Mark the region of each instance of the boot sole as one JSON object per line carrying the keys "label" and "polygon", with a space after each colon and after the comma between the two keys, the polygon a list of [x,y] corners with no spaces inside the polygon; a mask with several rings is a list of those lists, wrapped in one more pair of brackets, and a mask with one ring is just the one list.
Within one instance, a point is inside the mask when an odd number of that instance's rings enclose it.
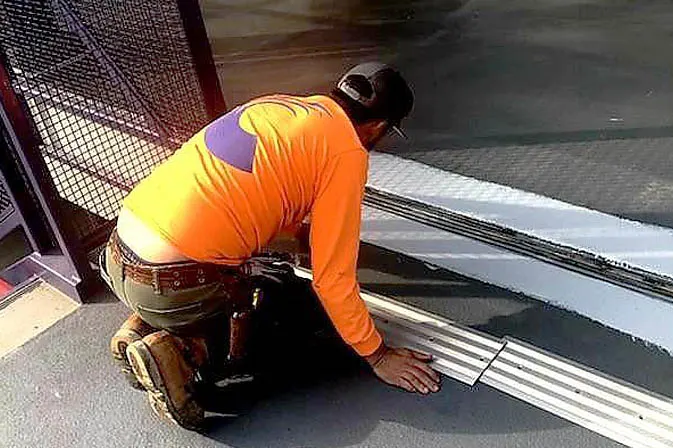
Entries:
{"label": "boot sole", "polygon": [[128,346],[126,353],[136,378],[147,392],[150,404],[154,412],[160,417],[168,420],[186,429],[197,431],[201,429],[200,425],[191,423],[180,418],[179,414],[168,397],[168,392],[158,367],[147,346],[141,339]]}
{"label": "boot sole", "polygon": [[[119,369],[124,376],[128,384],[135,389],[143,391],[146,390],[137,379],[133,372],[130,362],[128,360],[126,353],[126,348],[132,344],[121,343],[122,338],[120,338],[120,342],[115,346],[111,347],[111,351],[113,358]],[[142,336],[136,332],[131,330],[120,330],[115,334],[115,338],[120,334],[127,339],[131,341],[131,343],[142,339]]]}

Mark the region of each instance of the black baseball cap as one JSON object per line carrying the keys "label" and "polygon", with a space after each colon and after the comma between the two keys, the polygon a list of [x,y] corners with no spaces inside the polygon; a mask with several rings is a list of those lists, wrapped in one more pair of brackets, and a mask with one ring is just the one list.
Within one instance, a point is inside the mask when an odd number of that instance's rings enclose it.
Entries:
{"label": "black baseball cap", "polygon": [[404,138],[408,138],[400,126],[401,120],[407,116],[412,108],[414,100],[413,94],[408,84],[397,70],[388,65],[377,62],[368,62],[352,67],[338,82],[336,88],[367,111],[368,117],[386,119],[391,125],[391,129]]}

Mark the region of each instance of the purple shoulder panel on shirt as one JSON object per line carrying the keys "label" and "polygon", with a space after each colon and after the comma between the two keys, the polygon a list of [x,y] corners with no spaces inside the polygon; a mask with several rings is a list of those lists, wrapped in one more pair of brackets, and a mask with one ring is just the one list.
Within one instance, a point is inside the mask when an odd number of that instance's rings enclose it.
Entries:
{"label": "purple shoulder panel on shirt", "polygon": [[208,126],[205,132],[205,143],[207,148],[215,157],[232,166],[241,170],[251,173],[253,169],[253,165],[257,141],[257,136],[249,133],[240,127],[239,120],[246,108],[238,107],[216,120]]}

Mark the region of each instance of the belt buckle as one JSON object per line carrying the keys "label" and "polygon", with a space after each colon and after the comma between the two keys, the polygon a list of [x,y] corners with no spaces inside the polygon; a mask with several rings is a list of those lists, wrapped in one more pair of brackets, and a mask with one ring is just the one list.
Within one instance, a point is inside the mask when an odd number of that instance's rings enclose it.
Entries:
{"label": "belt buckle", "polygon": [[160,295],[162,294],[162,291],[159,278],[159,273],[158,269],[154,268],[153,267],[151,271],[152,273],[152,286],[155,294]]}

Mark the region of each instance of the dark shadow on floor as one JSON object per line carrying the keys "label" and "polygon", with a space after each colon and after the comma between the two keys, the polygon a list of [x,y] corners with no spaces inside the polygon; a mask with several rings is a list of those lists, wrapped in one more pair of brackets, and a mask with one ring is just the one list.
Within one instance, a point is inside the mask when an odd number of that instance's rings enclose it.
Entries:
{"label": "dark shadow on floor", "polygon": [[[267,397],[247,414],[234,419],[218,421],[206,435],[212,439],[239,448],[309,446],[313,447],[368,446],[386,446],[385,437],[394,437],[387,442],[399,446],[401,434],[379,434],[380,426],[400,426],[407,435],[411,432],[432,433],[431,439],[439,440],[436,446],[444,446],[455,437],[473,436],[478,440],[495,434],[502,435],[504,441],[513,435],[539,431],[558,430],[571,424],[491,390],[480,386],[471,389],[446,379],[442,391],[430,397],[422,397],[394,390],[364,374],[358,377],[343,377],[317,384],[285,389]],[[485,444],[478,444],[461,446],[489,446]],[[414,444],[408,439],[408,447]]]}
{"label": "dark shadow on floor", "polygon": [[[101,281],[102,282],[97,283],[97,288],[95,292],[89,297],[87,297],[86,304],[94,304],[117,303],[121,303],[119,299],[113,294],[105,284]],[[127,311],[130,315],[131,310]]]}
{"label": "dark shadow on floor", "polygon": [[0,272],[17,261],[31,253],[30,245],[22,229],[20,228],[16,228],[11,232],[0,240]]}
{"label": "dark shadow on floor", "polygon": [[482,386],[471,388],[445,377],[440,393],[425,397],[400,391],[378,381],[361,361],[349,353],[334,346],[324,351],[316,347],[308,351],[288,340],[284,347],[271,348],[264,379],[250,393],[240,392],[235,396],[213,396],[222,410],[222,400],[232,399],[242,413],[235,418],[212,416],[205,436],[238,448],[266,446],[287,448],[298,446],[325,447],[359,445],[371,446],[365,441],[381,437],[377,432],[382,423],[399,425],[409,431],[434,434],[441,439],[465,436],[484,437],[495,434],[510,435],[545,430],[556,430],[572,425]]}

